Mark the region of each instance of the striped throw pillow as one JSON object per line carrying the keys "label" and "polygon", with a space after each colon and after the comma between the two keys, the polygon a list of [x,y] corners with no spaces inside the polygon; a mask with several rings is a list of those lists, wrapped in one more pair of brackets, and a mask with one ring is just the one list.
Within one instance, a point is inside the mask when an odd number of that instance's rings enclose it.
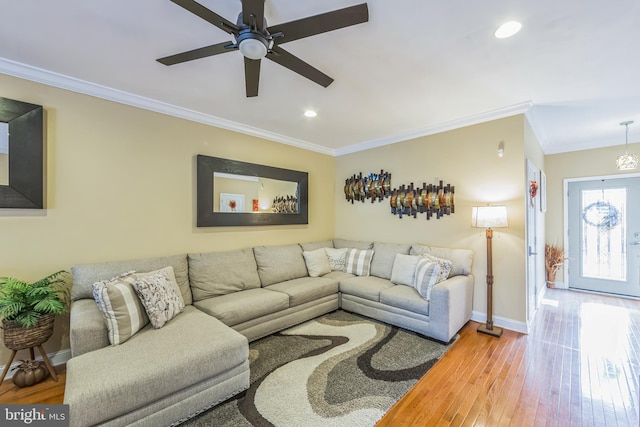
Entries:
{"label": "striped throw pillow", "polygon": [[422,297],[425,300],[429,301],[431,292],[439,277],[440,273],[440,268],[439,263],[423,258],[418,261],[416,266],[414,287]]}
{"label": "striped throw pillow", "polygon": [[349,273],[354,274],[358,276],[370,276],[370,266],[374,251],[372,250],[349,249],[347,252],[345,272]]}
{"label": "striped throw pillow", "polygon": [[133,287],[133,283],[136,279],[134,272],[129,272],[109,280],[97,282],[93,284],[93,292],[94,298],[102,315],[105,320],[108,331],[108,337],[110,342],[113,346],[121,344],[125,342],[141,329],[149,323],[149,319],[144,308]]}

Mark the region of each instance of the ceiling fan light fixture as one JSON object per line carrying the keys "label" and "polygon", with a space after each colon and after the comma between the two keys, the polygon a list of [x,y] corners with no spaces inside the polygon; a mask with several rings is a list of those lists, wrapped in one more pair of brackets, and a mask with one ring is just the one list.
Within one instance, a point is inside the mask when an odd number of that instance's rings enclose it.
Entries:
{"label": "ceiling fan light fixture", "polygon": [[246,38],[241,40],[238,47],[243,56],[250,59],[254,60],[258,60],[266,56],[268,49],[266,44],[261,40],[257,38]]}
{"label": "ceiling fan light fixture", "polygon": [[638,156],[635,154],[628,154],[628,126],[635,122],[631,121],[626,121],[619,124],[625,127],[625,145],[626,149],[624,154],[617,157],[616,164],[618,170],[632,170],[637,169],[638,165]]}
{"label": "ceiling fan light fixture", "polygon": [[495,37],[501,39],[510,37],[514,35],[519,32],[522,26],[521,22],[514,21],[510,21],[501,25],[494,33]]}

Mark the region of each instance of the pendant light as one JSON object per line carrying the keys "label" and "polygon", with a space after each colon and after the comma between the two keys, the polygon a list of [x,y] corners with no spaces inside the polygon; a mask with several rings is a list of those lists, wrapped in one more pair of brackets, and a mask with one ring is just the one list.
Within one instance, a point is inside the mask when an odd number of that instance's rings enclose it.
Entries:
{"label": "pendant light", "polygon": [[618,170],[632,170],[638,168],[638,156],[635,154],[628,154],[628,125],[629,125],[635,122],[631,121],[626,121],[619,124],[625,127],[625,143],[626,145],[625,154],[618,156],[616,161],[616,165]]}

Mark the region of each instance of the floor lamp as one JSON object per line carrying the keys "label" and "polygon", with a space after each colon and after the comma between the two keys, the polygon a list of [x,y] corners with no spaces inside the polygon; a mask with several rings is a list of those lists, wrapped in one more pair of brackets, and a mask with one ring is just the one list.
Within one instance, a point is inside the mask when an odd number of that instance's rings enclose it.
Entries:
{"label": "floor lamp", "polygon": [[487,252],[487,274],[486,278],[487,288],[487,318],[486,323],[478,327],[478,332],[496,337],[501,337],[503,330],[493,325],[492,311],[493,307],[493,295],[492,248],[493,228],[503,228],[508,227],[507,214],[506,206],[479,206],[472,209],[472,227],[481,228],[486,228]]}

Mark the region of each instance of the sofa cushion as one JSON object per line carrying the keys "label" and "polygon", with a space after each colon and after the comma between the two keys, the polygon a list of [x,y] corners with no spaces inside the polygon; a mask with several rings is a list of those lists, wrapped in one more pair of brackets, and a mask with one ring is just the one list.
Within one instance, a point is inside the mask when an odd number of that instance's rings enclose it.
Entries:
{"label": "sofa cushion", "polygon": [[438,283],[447,279],[450,275],[451,270],[452,266],[452,262],[449,260],[441,258],[429,254],[425,254],[421,256],[429,261],[434,262],[438,264],[440,268],[439,276],[437,281]]}
{"label": "sofa cushion", "polygon": [[329,259],[326,253],[324,248],[321,248],[310,251],[303,251],[303,255],[308,272],[309,277],[318,277],[327,274],[331,272],[331,268],[329,263]]}
{"label": "sofa cushion", "polygon": [[301,248],[305,251],[311,251],[322,248],[326,247],[333,248],[333,241],[331,240],[322,240],[324,241],[319,241],[300,243]]}
{"label": "sofa cushion", "polygon": [[194,305],[199,309],[210,315],[215,317],[227,325],[231,326],[272,313],[289,308],[289,296],[284,293],[273,291],[263,288],[257,288],[211,298],[195,302]]}
{"label": "sofa cushion", "polygon": [[394,261],[391,276],[391,283],[414,287],[416,268],[416,266],[421,258],[422,257],[402,254],[397,254]]}
{"label": "sofa cushion", "polygon": [[168,266],[172,266],[178,284],[185,304],[188,305],[192,303],[192,296],[189,282],[187,256],[181,255],[122,261],[75,265],[71,268],[73,276],[73,286],[71,292],[72,301],[84,298],[89,298],[93,299],[93,291],[92,287],[93,283],[100,281],[107,280],[132,270],[140,273],[158,270]]}
{"label": "sofa cushion", "polygon": [[295,279],[289,281],[283,282],[269,286],[268,290],[281,292],[289,296],[289,306],[294,307],[312,301],[314,301],[329,295],[338,293],[339,289],[338,280],[325,277],[310,277]]}
{"label": "sofa cushion", "polygon": [[352,295],[375,301],[380,301],[380,292],[385,289],[396,286],[388,280],[372,276],[360,276],[341,280],[340,280],[339,285],[340,291],[343,293]]}
{"label": "sofa cushion", "polygon": [[349,249],[345,248],[341,248],[337,249],[335,248],[325,247],[324,249],[326,254],[328,258],[331,271],[345,271],[346,267],[346,256]]}
{"label": "sofa cushion", "polygon": [[152,329],[150,324],[123,345],[104,348],[100,351],[87,353],[70,359],[67,364],[65,403],[77,408],[83,408],[82,424],[95,425],[107,421],[180,391],[239,367],[246,363],[249,354],[247,338],[217,320],[189,305],[183,312],[161,329]]}
{"label": "sofa cushion", "polygon": [[159,329],[176,316],[184,309],[185,305],[174,276],[172,266],[167,268],[151,273],[136,276],[133,286],[143,306],[144,306],[150,321],[154,328]]}
{"label": "sofa cushion", "polygon": [[410,255],[416,255],[429,254],[437,257],[446,259],[452,261],[452,268],[449,277],[460,275],[468,275],[471,273],[471,269],[473,256],[473,251],[466,249],[445,248],[414,244],[411,247]]}
{"label": "sofa cushion", "polygon": [[107,327],[108,333],[108,338],[111,345],[118,345],[123,343],[149,323],[149,319],[145,309],[140,300],[132,284],[136,280],[134,273],[130,272],[109,280],[102,281],[94,283],[93,288],[94,299]]}
{"label": "sofa cushion", "polygon": [[253,248],[259,276],[263,287],[276,283],[307,276],[308,274],[305,262],[302,253],[302,248],[297,244],[292,245],[270,246],[258,246]]}
{"label": "sofa cushion", "polygon": [[355,275],[350,273],[345,273],[347,272],[336,270],[338,271],[333,271],[323,276],[323,277],[333,279],[340,281],[341,280],[356,277]]}
{"label": "sofa cushion", "polygon": [[369,250],[349,249],[347,251],[345,272],[357,275],[358,276],[370,276],[370,271],[371,262],[373,255],[373,250]]}
{"label": "sofa cushion", "polygon": [[380,302],[388,305],[394,307],[425,315],[429,315],[429,302],[422,298],[413,287],[403,286],[395,286],[384,289],[380,292]]}
{"label": "sofa cushion", "polygon": [[261,284],[253,251],[251,248],[239,250],[188,254],[189,276],[194,302],[204,299],[249,289],[259,288]]}
{"label": "sofa cushion", "polygon": [[349,248],[362,249],[372,249],[374,244],[371,242],[360,241],[341,239],[333,239],[333,248],[344,248],[351,249]]}
{"label": "sofa cushion", "polygon": [[371,275],[386,279],[390,279],[396,254],[409,254],[411,246],[402,244],[392,244],[375,242],[373,247],[374,253],[371,265]]}
{"label": "sofa cushion", "polygon": [[440,265],[436,262],[431,261],[425,258],[421,258],[416,265],[414,287],[421,297],[426,300],[430,300],[431,291],[440,278]]}

